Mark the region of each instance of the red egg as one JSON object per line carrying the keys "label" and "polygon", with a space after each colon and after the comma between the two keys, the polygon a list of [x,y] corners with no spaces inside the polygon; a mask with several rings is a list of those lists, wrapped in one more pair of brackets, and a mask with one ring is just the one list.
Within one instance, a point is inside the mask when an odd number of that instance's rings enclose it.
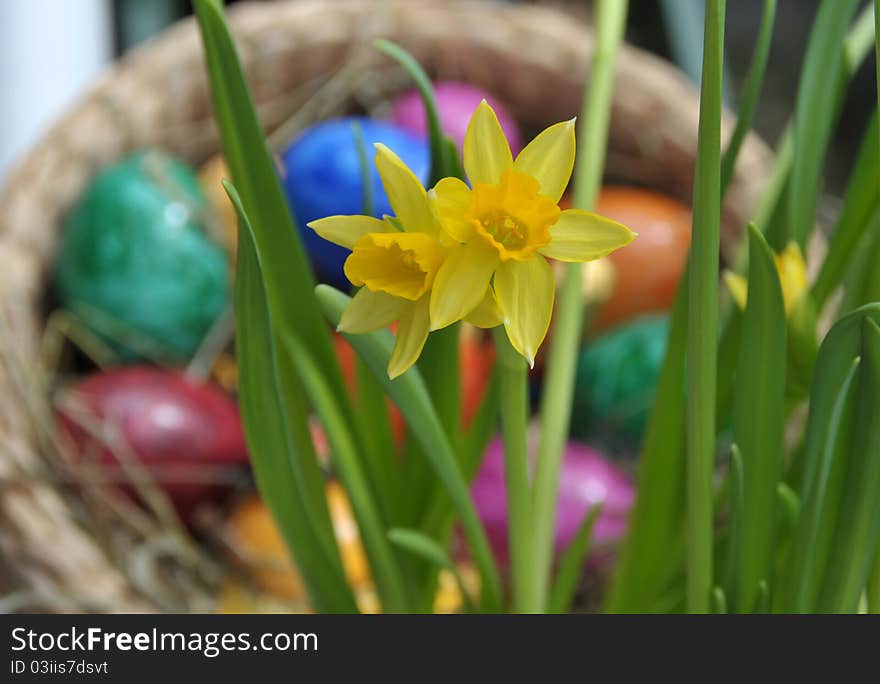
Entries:
{"label": "red egg", "polygon": [[595,208],[598,213],[624,224],[639,234],[631,244],[611,254],[609,258],[614,267],[615,277],[612,294],[599,311],[594,322],[595,328],[606,328],[614,324],[632,319],[641,314],[668,311],[671,307],[689,252],[691,215],[689,208],[677,200],[650,190],[623,186],[609,186],[602,189]]}
{"label": "red egg", "polygon": [[[492,342],[479,329],[466,325],[461,328],[459,352],[460,360],[462,424],[467,428],[478,410],[490,378],[496,353]],[[337,356],[344,377],[351,392],[356,392],[355,352],[343,336],[335,333],[334,342]],[[388,401],[395,440],[399,443],[404,443],[406,432],[404,421],[398,408]]]}
{"label": "red egg", "polygon": [[216,500],[229,493],[242,479],[248,463],[247,449],[238,409],[234,401],[215,386],[189,380],[181,371],[142,366],[132,366],[94,374],[65,389],[60,398],[57,415],[63,432],[71,438],[81,459],[97,457],[104,476],[118,482],[127,492],[134,489],[120,463],[127,455],[136,457],[155,481],[168,495],[181,515],[187,516],[201,503]]}

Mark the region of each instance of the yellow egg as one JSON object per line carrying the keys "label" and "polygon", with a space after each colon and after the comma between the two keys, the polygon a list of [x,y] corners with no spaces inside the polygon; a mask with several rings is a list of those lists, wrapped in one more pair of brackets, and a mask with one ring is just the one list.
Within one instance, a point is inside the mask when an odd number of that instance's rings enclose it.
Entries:
{"label": "yellow egg", "polygon": [[[305,588],[301,578],[291,560],[285,543],[268,508],[256,495],[237,505],[230,519],[231,541],[253,581],[260,589],[275,596],[287,599],[301,599],[305,597]],[[344,491],[338,483],[332,481],[327,484],[326,491],[329,509],[343,564],[350,585],[357,590],[371,585],[368,561],[361,543],[356,522]]]}
{"label": "yellow egg", "polygon": [[[448,614],[460,612],[464,605],[462,594],[452,572],[443,569],[438,575],[438,585],[433,607],[435,613],[442,614]],[[473,567],[468,565],[459,565],[457,569],[468,592],[472,598],[476,596],[478,585],[477,575]]]}
{"label": "yellow egg", "polygon": [[371,583],[368,561],[359,537],[359,531],[347,497],[341,485],[334,481],[327,483],[326,492],[330,514],[340,551],[345,572],[350,584],[356,589]]}
{"label": "yellow egg", "polygon": [[[218,601],[218,612],[288,612],[302,608],[307,600],[305,588],[301,578],[291,561],[282,537],[269,510],[256,495],[237,505],[230,519],[230,540],[254,585],[262,594],[252,592],[240,581],[230,580],[225,583]],[[369,565],[347,495],[339,482],[329,481],[326,487],[328,506],[345,573],[354,593],[358,608],[363,613],[381,613],[381,604],[370,575]],[[439,613],[452,613],[460,611],[464,604],[461,593],[452,573],[445,570],[439,574],[434,610]],[[471,565],[462,565],[457,568],[472,598],[478,595],[479,580],[476,572]]]}
{"label": "yellow egg", "polygon": [[237,214],[222,185],[222,180],[230,178],[230,174],[224,158],[219,154],[212,157],[199,168],[198,175],[200,186],[207,197],[212,210],[214,221],[211,227],[214,239],[223,246],[234,260],[237,244]]}
{"label": "yellow egg", "polygon": [[305,590],[301,578],[291,562],[285,543],[269,510],[259,498],[255,496],[244,501],[237,506],[231,517],[231,541],[246,567],[248,573],[259,588],[275,596],[288,599],[301,599],[305,597]]}

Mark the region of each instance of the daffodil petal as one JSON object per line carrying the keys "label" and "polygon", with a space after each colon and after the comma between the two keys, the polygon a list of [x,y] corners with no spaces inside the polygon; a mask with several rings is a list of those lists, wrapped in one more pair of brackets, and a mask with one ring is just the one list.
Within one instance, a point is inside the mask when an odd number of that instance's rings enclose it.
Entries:
{"label": "daffodil petal", "polygon": [[723,276],[725,284],[738,307],[744,311],[747,303],[748,283],[746,278],[731,271],[724,271]]}
{"label": "daffodil petal", "polygon": [[434,232],[437,228],[427,200],[426,192],[420,181],[395,153],[381,143],[375,143],[377,152],[375,162],[391,206],[406,231],[417,232]]}
{"label": "daffodil petal", "polygon": [[374,292],[363,286],[351,300],[349,304],[343,312],[337,328],[338,331],[353,334],[360,334],[374,331],[388,326],[399,318],[409,302],[400,298],[381,292]]}
{"label": "daffodil petal", "polygon": [[472,185],[479,183],[494,184],[498,183],[503,172],[512,166],[513,162],[509,146],[493,109],[483,100],[472,115],[466,132],[463,150],[463,161],[465,170]]}
{"label": "daffodil petal", "polygon": [[491,329],[503,323],[503,314],[498,304],[492,288],[488,288],[485,296],[478,306],[469,314],[464,318],[465,322],[480,328]]}
{"label": "daffodil petal", "polygon": [[470,243],[451,248],[437,274],[431,294],[430,309],[431,329],[436,330],[462,319],[476,308],[484,298],[492,275],[500,262],[497,252],[480,240],[475,240]]}
{"label": "daffodil petal", "polygon": [[410,368],[417,360],[423,348],[429,333],[429,295],[425,295],[420,300],[410,303],[403,310],[399,320],[396,341],[387,369],[390,378],[394,379]]}
{"label": "daffodil petal", "polygon": [[369,233],[393,232],[393,227],[381,220],[373,217],[360,215],[336,215],[309,222],[307,226],[313,230],[324,239],[348,249],[353,249],[354,245],[360,238]]}
{"label": "daffodil petal", "polygon": [[543,131],[520,152],[514,164],[514,168],[537,179],[541,185],[540,194],[558,202],[567,187],[573,169],[575,158],[575,120],[569,120],[549,127]]}
{"label": "daffodil petal", "polygon": [[546,335],[549,326],[555,294],[555,281],[551,267],[543,257],[536,257],[524,261],[510,260],[502,263],[495,274],[494,283],[495,294],[504,316],[504,324],[509,339],[514,348],[533,366],[536,353]]}
{"label": "daffodil petal", "polygon": [[635,233],[625,226],[595,213],[576,209],[562,211],[558,220],[550,229],[551,241],[539,250],[541,254],[560,261],[573,262],[584,262],[600,258],[628,244],[636,237]]}
{"label": "daffodil petal", "polygon": [[460,242],[467,242],[473,235],[475,231],[472,222],[466,219],[465,215],[471,203],[471,191],[464,182],[457,178],[447,177],[440,180],[428,194],[430,204],[443,230],[454,239]]}

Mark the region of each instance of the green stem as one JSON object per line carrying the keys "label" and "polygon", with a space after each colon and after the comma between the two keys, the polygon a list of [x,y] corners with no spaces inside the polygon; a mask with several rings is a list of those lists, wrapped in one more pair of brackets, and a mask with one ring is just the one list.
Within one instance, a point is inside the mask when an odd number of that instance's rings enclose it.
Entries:
{"label": "green stem", "polygon": [[501,388],[500,408],[504,446],[505,479],[507,494],[509,539],[512,579],[513,607],[516,612],[525,613],[539,612],[541,606],[537,605],[532,578],[531,549],[531,497],[528,470],[527,435],[528,402],[527,393],[527,376],[525,362],[511,346],[503,328],[494,328],[494,335]]}
{"label": "green stem", "polygon": [[454,149],[446,145],[432,83],[429,77],[417,60],[406,50],[392,41],[381,39],[374,42],[374,46],[400,64],[413,80],[424,105],[428,128],[431,157],[431,175],[429,187],[445,176],[460,176]]}
{"label": "green stem", "polygon": [[364,139],[362,127],[359,121],[355,121],[351,124],[357,150],[358,162],[359,170],[363,188],[362,213],[368,216],[372,216],[374,212],[372,178],[369,156]]}
{"label": "green stem", "polygon": [[724,28],[724,0],[707,0],[698,146],[694,193],[687,357],[688,378],[687,389],[687,609],[693,613],[709,612],[709,601],[712,588],[713,518],[712,477],[715,446],[715,423],[718,317],[717,305],[720,210],[720,180],[722,51]]}
{"label": "green stem", "polygon": [[[550,587],[560,466],[569,429],[578,349],[584,321],[584,312],[581,294],[581,265],[576,263],[567,265],[558,305],[540,414],[541,429],[532,500],[533,550],[532,556],[534,589],[538,605],[545,609]],[[616,56],[625,28],[628,4],[626,0],[599,0],[596,6],[596,28],[597,42],[591,70],[589,85],[585,94],[578,136],[579,144],[576,175],[574,181],[574,206],[592,210],[602,179],[610,114]]]}

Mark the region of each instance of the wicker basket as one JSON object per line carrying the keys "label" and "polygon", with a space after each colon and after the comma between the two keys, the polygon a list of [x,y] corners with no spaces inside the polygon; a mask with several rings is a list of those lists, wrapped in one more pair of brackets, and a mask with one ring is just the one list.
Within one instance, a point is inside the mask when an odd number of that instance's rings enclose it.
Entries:
{"label": "wicker basket", "polygon": [[[35,354],[46,313],[45,300],[62,218],[98,168],[137,148],[159,145],[196,165],[219,148],[195,22],[187,19],[126,56],[52,129],[12,175],[0,203],[0,456],[0,596],[18,590],[24,607],[57,610],[152,610],[170,607],[154,598],[132,568],[132,559],[96,536],[91,509],[57,487],[55,445],[35,426],[48,415]],[[234,5],[230,19],[264,124],[270,132],[299,112],[292,126],[345,109],[355,96],[375,101],[407,84],[399,70],[369,47],[376,37],[388,37],[411,49],[433,75],[470,81],[495,93],[527,127],[538,128],[577,112],[594,45],[588,28],[562,12],[535,6],[468,1],[366,0],[302,0],[297,2]],[[608,175],[665,191],[688,202],[692,191],[698,112],[697,93],[672,66],[644,52],[625,46],[619,57],[608,154]],[[750,135],[744,146],[724,211],[724,246],[728,249],[758,197],[768,173],[770,153],[760,140]],[[336,97],[317,98],[335,88]],[[169,606],[194,608],[186,602]]]}

